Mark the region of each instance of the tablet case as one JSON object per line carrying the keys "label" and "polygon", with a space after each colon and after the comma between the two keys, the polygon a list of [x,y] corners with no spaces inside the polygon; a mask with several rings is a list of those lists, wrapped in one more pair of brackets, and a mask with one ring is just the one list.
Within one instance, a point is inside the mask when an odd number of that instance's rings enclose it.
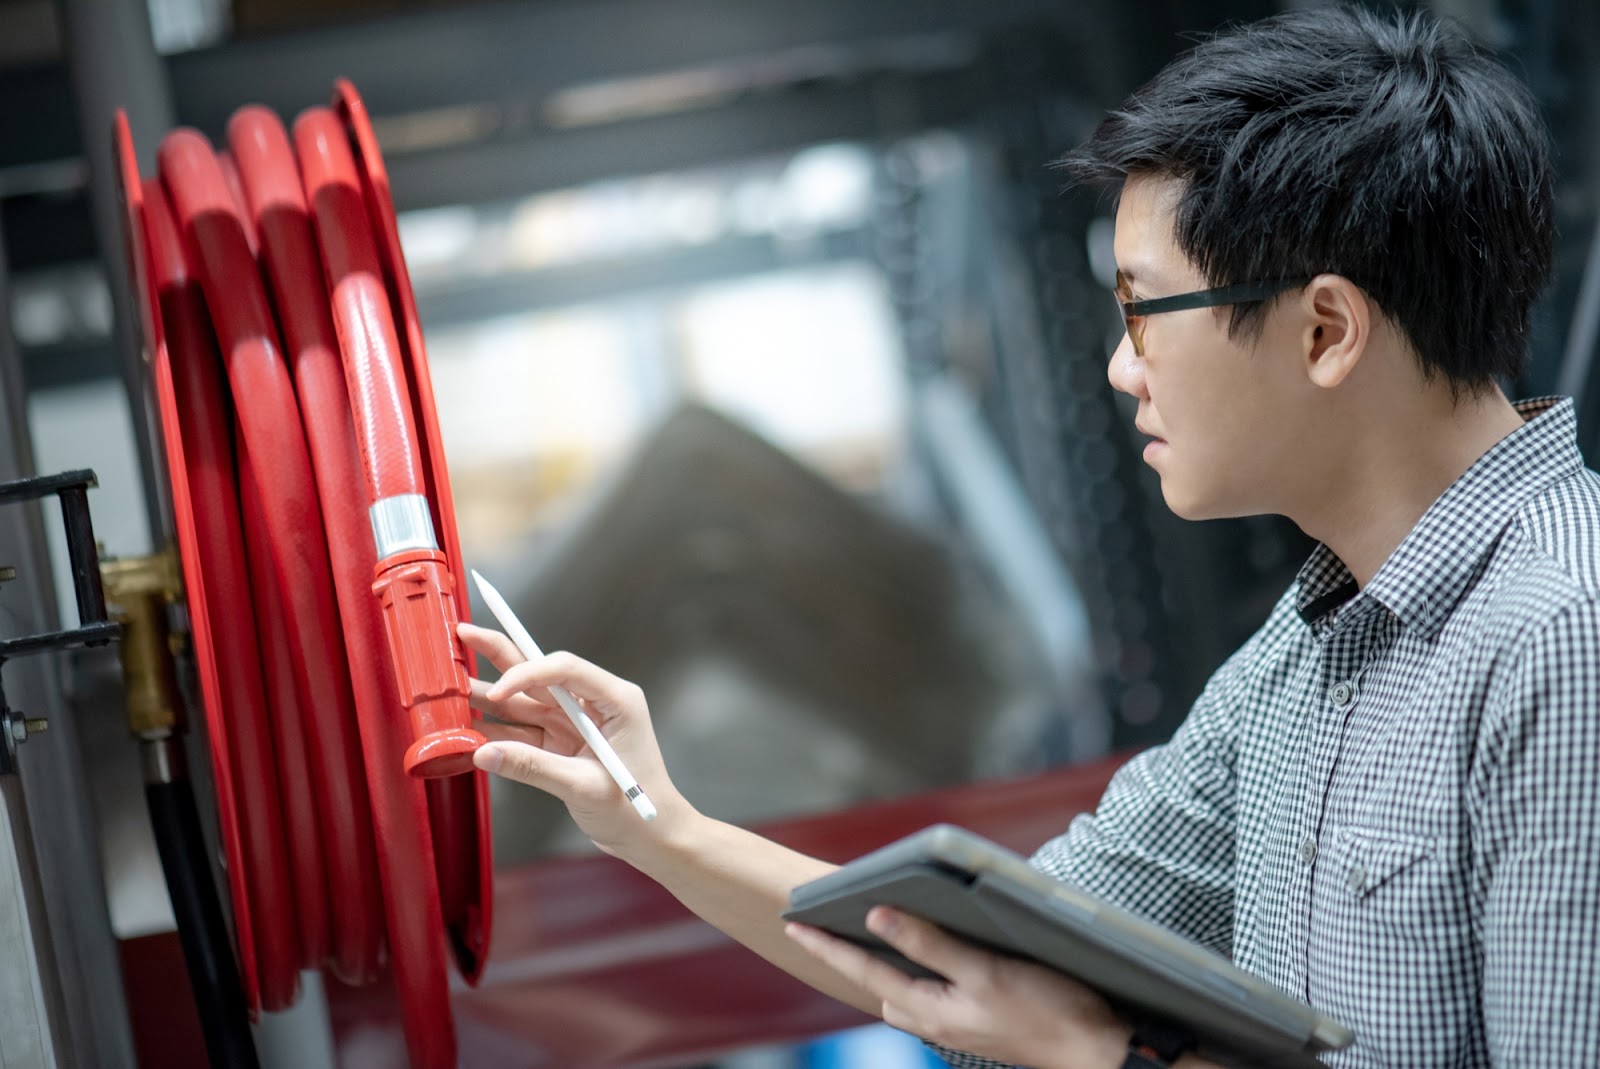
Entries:
{"label": "tablet case", "polygon": [[870,906],[884,903],[928,919],[969,941],[1000,953],[1033,960],[1076,978],[1102,993],[1130,1019],[1146,1016],[1188,1027],[1199,1039],[1201,1052],[1228,1065],[1309,1069],[1320,1065],[1313,1053],[1348,1046],[1355,1038],[1348,1028],[1229,963],[1224,957],[1032,868],[1023,858],[963,829],[938,824],[867,855],[822,878],[795,888],[785,918],[828,930],[866,948],[912,975],[933,975],[884,944],[864,928]]}

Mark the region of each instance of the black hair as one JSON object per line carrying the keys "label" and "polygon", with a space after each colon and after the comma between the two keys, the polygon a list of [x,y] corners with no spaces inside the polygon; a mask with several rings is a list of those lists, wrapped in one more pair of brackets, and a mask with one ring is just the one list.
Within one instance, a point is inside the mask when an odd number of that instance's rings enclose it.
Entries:
{"label": "black hair", "polygon": [[[1358,285],[1408,337],[1428,378],[1441,373],[1458,396],[1519,373],[1527,357],[1530,309],[1550,277],[1554,242],[1552,168],[1547,134],[1530,91],[1496,60],[1476,49],[1459,29],[1428,14],[1327,7],[1285,14],[1226,30],[1181,55],[1101,122],[1090,138],[1059,163],[1076,180],[1119,185],[1131,176],[1169,176],[1183,183],[1175,218],[1175,242],[1214,286],[1336,273]],[[1266,302],[1234,306],[1231,333],[1260,332]]]}

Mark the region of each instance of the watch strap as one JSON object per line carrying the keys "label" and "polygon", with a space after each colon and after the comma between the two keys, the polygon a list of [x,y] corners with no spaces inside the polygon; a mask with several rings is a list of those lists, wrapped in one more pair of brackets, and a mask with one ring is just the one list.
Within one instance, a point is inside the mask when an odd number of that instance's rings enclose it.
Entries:
{"label": "watch strap", "polygon": [[1129,1042],[1129,1047],[1121,1069],[1169,1069],[1183,1054],[1194,1046],[1193,1035],[1185,1030],[1158,1023],[1146,1022],[1136,1028]]}

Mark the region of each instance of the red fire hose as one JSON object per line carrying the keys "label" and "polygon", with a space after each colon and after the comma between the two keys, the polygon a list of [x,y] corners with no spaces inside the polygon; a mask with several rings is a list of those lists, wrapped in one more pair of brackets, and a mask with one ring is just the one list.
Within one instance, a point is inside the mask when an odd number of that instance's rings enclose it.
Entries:
{"label": "red fire hose", "polygon": [[252,1011],[284,1009],[297,998],[299,969],[323,968],[347,984],[368,984],[392,967],[414,1066],[455,1065],[446,960],[475,983],[488,947],[492,866],[484,776],[471,770],[471,753],[481,741],[467,704],[466,657],[453,628],[465,615],[464,574],[422,342],[382,164],[360,99],[346,82],[338,84],[332,109],[310,109],[295,122],[293,143],[275,114],[245,107],[228,124],[228,153],[218,154],[196,131],[174,130],[160,145],[158,178],[141,181],[125,121],[116,128],[132,258],[165,446],[213,767],[242,978]]}

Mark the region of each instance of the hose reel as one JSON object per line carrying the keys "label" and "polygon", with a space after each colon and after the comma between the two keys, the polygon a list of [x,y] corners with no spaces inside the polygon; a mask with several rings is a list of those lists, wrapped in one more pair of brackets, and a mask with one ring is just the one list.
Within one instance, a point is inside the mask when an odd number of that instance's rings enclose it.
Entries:
{"label": "hose reel", "polygon": [[447,960],[471,983],[481,972],[489,938],[492,878],[486,778],[472,769],[471,754],[482,741],[467,703],[467,656],[453,630],[466,615],[465,578],[423,343],[382,161],[363,104],[352,86],[340,80],[330,106],[307,109],[289,129],[267,109],[246,106],[231,118],[222,152],[193,130],[173,130],[160,145],[158,174],[141,178],[126,120],[119,115],[116,134],[133,276],[164,444],[211,754],[240,969],[251,1012],[286,1009],[297,998],[300,969],[320,967],[348,984],[370,983],[392,968],[413,1065],[455,1066]]}

